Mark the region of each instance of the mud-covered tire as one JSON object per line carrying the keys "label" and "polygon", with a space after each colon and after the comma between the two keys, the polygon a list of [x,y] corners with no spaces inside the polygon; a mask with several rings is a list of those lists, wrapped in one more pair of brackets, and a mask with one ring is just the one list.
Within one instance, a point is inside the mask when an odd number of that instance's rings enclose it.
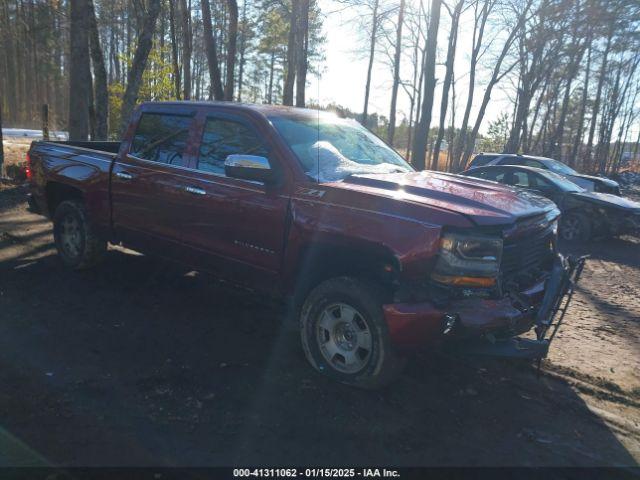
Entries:
{"label": "mud-covered tire", "polygon": [[[311,291],[304,302],[300,314],[300,331],[302,345],[307,359],[317,371],[343,383],[361,388],[374,389],[384,387],[396,379],[405,365],[405,359],[398,355],[391,344],[387,326],[383,315],[382,306],[386,293],[377,286],[364,281],[348,277],[339,277],[324,281]],[[325,314],[334,316],[329,322],[352,325],[358,339],[354,340],[342,352],[353,358],[353,348],[357,349],[357,358],[353,363],[354,372],[348,369],[346,357],[340,358],[341,354],[339,349],[331,361],[327,346],[333,334],[320,323],[327,323]],[[370,338],[370,351],[366,353],[366,349],[359,346],[361,337],[364,341]],[[342,311],[351,312],[350,308],[355,312],[350,318],[348,312],[342,322]],[[335,333],[339,326],[330,330]],[[337,342],[331,345],[337,348]],[[345,333],[342,337],[344,345]],[[368,332],[368,337],[362,332]]]}
{"label": "mud-covered tire", "polygon": [[590,220],[586,215],[576,212],[568,212],[562,216],[559,233],[561,238],[565,241],[570,242],[587,242],[591,237],[592,229]]}
{"label": "mud-covered tire", "polygon": [[78,200],[68,200],[60,203],[56,208],[53,219],[55,245],[63,264],[69,268],[77,270],[86,269],[96,265],[102,260],[107,249],[107,242],[96,234],[87,216],[86,209],[83,202]]}

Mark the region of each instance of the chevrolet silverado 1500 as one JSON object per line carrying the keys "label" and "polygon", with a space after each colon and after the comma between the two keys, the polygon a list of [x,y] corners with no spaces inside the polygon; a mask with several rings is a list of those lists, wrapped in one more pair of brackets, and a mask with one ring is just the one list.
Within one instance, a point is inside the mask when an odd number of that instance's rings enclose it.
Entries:
{"label": "chevrolet silverado 1500", "polygon": [[29,153],[30,207],[53,219],[55,244],[64,264],[76,270],[93,266],[103,258],[109,242],[175,260],[249,287],[287,298],[298,324],[305,355],[315,369],[345,383],[372,388],[387,384],[400,370],[408,351],[483,338],[483,345],[498,349],[535,325],[539,340],[527,343],[520,342],[508,353],[540,356],[547,352],[544,333],[567,290],[568,263],[555,250],[559,210],[544,197],[490,182],[435,172],[416,172],[401,156],[356,122],[313,110],[225,103],[143,103],[134,114],[122,142],[34,142]]}

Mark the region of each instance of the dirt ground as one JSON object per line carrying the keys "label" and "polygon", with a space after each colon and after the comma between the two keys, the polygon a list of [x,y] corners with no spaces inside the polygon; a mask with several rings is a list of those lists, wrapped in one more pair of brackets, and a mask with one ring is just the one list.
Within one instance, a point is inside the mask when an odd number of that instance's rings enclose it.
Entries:
{"label": "dirt ground", "polygon": [[25,211],[23,188],[7,184],[0,186],[0,386],[0,465],[136,466],[285,465],[343,466],[348,465],[552,465],[575,466],[609,465],[638,466],[640,452],[640,243],[629,237],[585,246],[592,254],[573,305],[538,379],[531,364],[427,354],[412,358],[404,376],[390,388],[377,392],[360,391],[320,378],[305,362],[295,330],[282,324],[283,312],[279,305],[230,288],[206,276],[113,247],[104,265],[83,273],[66,271],[55,256],[49,222]]}

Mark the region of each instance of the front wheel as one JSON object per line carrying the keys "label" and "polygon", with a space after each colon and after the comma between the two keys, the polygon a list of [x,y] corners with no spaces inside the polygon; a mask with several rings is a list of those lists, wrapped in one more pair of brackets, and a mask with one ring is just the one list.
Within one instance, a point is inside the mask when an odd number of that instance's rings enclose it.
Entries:
{"label": "front wheel", "polygon": [[560,225],[560,235],[562,239],[569,242],[584,241],[588,241],[591,235],[591,225],[589,220],[584,214],[571,212],[563,216]]}
{"label": "front wheel", "polygon": [[344,383],[363,388],[373,389],[382,387],[393,381],[403,369],[404,361],[392,348],[382,310],[382,299],[384,295],[378,288],[359,280],[347,277],[340,277],[325,281],[311,291],[301,310],[300,323],[301,339],[306,358],[317,371]]}

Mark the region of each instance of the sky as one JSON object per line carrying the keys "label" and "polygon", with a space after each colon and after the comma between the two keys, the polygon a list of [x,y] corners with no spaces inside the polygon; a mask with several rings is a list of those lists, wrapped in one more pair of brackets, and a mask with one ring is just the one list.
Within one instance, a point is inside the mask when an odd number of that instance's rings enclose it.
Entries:
{"label": "sky", "polygon": [[[322,72],[319,78],[312,75],[307,92],[308,99],[315,102],[319,99],[320,104],[336,103],[357,112],[362,112],[368,60],[368,50],[366,34],[359,32],[354,21],[354,11],[341,9],[334,0],[319,0],[319,5],[325,17],[323,26],[326,39],[324,47],[325,60],[321,65]],[[456,123],[459,124],[462,117],[468,84],[468,54],[472,40],[472,11],[466,11],[462,18],[459,31],[458,46],[454,68],[457,101]],[[393,72],[384,55],[378,51],[372,74],[372,87],[370,97],[369,112],[376,112],[388,118],[389,112]],[[444,59],[449,30],[448,15],[443,7],[438,43],[438,55],[436,76],[439,80],[434,101],[432,124],[437,124],[439,118],[441,80],[444,76]],[[493,90],[492,99],[480,130],[484,134],[490,121],[496,119],[511,103],[505,91],[498,85]],[[401,87],[398,96],[398,122],[409,113],[410,100]],[[407,62],[401,66],[401,78],[409,80],[412,75],[412,66]],[[474,107],[479,105],[485,87],[481,84],[476,90]],[[475,119],[475,107],[470,119]],[[505,78],[505,87],[509,86]]]}

